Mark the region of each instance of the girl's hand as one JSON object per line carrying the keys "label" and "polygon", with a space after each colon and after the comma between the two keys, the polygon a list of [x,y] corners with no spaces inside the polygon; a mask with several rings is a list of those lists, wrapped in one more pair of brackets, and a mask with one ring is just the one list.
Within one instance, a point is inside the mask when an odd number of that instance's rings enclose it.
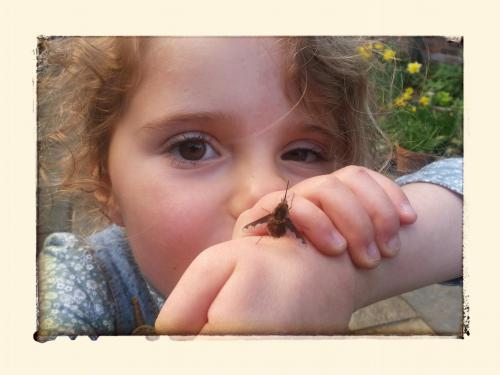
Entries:
{"label": "girl's hand", "polygon": [[246,237],[218,244],[202,252],[190,265],[168,298],[156,321],[155,329],[158,334],[180,334],[185,335],[208,334],[326,334],[345,332],[355,305],[356,270],[346,253],[335,258],[325,256],[292,238]]}
{"label": "girl's hand", "polygon": [[[401,245],[398,233],[401,225],[406,225],[415,222],[417,217],[402,189],[387,177],[366,168],[354,166],[348,166],[328,175],[312,177],[301,182],[289,189],[287,199],[291,207],[289,214],[294,226],[320,251],[326,255],[338,255],[347,248],[355,265],[364,268],[376,267],[382,257],[394,257],[398,252]],[[267,234],[265,224],[242,230],[246,225],[270,213],[283,198],[285,191],[270,193],[257,202],[252,208],[242,213],[235,228],[235,236],[262,235]]]}
{"label": "girl's hand", "polygon": [[[368,272],[355,268],[345,252],[337,257],[326,256],[312,248],[310,244],[304,245],[292,236],[278,238],[262,237],[245,237],[218,244],[204,251],[192,262],[167,300],[156,321],[157,333],[170,334],[225,333],[304,334],[345,332],[352,312],[365,305],[427,285],[457,277],[462,274],[462,199],[455,194],[440,186],[423,183],[405,185],[405,190],[421,219],[410,227],[403,227],[400,232],[404,250],[399,256],[383,263],[374,270]],[[237,222],[237,228],[243,227],[247,221]]]}

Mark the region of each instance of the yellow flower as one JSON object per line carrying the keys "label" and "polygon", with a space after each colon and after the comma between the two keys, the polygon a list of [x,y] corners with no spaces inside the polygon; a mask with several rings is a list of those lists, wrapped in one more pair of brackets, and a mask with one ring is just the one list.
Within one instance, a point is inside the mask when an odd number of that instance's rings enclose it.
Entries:
{"label": "yellow flower", "polygon": [[430,101],[430,98],[426,96],[422,96],[419,100],[419,103],[424,106],[428,105]]}
{"label": "yellow flower", "polygon": [[372,52],[371,47],[370,45],[366,45],[364,46],[360,46],[357,48],[358,52],[361,56],[363,58],[367,60],[371,58],[372,56]]}
{"label": "yellow flower", "polygon": [[421,64],[417,62],[412,62],[414,63],[408,63],[407,68],[407,72],[411,74],[414,74],[419,72],[421,68],[422,64]]}
{"label": "yellow flower", "polygon": [[376,42],[374,45],[374,48],[378,50],[382,50],[384,49],[384,45],[380,42]]}
{"label": "yellow flower", "polygon": [[393,50],[389,48],[386,48],[384,51],[383,55],[383,59],[387,61],[392,60],[395,58],[396,52]]}
{"label": "yellow flower", "polygon": [[402,95],[403,99],[408,100],[410,100],[414,91],[412,87],[408,87],[404,92]]}
{"label": "yellow flower", "polygon": [[407,103],[403,96],[398,96],[394,101],[394,105],[397,107],[404,107]]}
{"label": "yellow flower", "polygon": [[416,106],[411,106],[411,112],[415,113],[416,111]]}

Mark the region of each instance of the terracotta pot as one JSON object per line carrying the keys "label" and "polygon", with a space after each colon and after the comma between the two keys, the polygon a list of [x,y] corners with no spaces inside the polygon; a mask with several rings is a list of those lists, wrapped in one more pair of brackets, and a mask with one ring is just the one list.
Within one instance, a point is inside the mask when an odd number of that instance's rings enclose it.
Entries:
{"label": "terracotta pot", "polygon": [[435,155],[421,152],[414,152],[397,145],[395,153],[396,165],[396,169],[398,173],[405,174],[413,172],[420,169],[426,165],[430,163],[439,159],[439,157]]}

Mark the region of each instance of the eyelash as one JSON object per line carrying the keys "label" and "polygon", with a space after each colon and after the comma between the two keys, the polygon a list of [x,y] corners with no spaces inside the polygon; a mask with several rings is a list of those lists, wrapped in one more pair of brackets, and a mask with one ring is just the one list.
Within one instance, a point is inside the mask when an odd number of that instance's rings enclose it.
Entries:
{"label": "eyelash", "polygon": [[[328,161],[329,159],[325,154],[323,150],[312,147],[308,148],[309,147],[297,147],[289,150],[283,153],[282,157],[281,155],[282,160],[288,160],[296,162],[309,163],[316,163]],[[313,154],[316,159],[317,160],[309,161],[301,161],[290,159],[283,159],[283,157],[287,154],[289,154],[293,152],[306,152],[312,154]]]}
{"label": "eyelash", "polygon": [[184,169],[195,168],[205,161],[203,160],[191,160],[183,158],[179,149],[182,145],[193,144],[203,144],[205,148],[202,157],[206,156],[206,148],[207,146],[211,148],[213,153],[220,155],[220,154],[212,144],[216,141],[211,137],[204,133],[198,132],[188,132],[175,136],[168,140],[167,144],[165,146],[165,152],[170,160],[170,161],[175,168]]}
{"label": "eyelash", "polygon": [[[168,140],[165,146],[165,153],[168,157],[174,168],[185,169],[195,168],[206,161],[201,159],[206,157],[208,147],[210,148],[210,152],[219,156],[221,155],[213,145],[216,141],[213,138],[206,134],[201,132],[189,132],[174,136]],[[325,162],[329,160],[322,148],[317,146],[299,146],[286,151],[279,157],[285,161],[308,164]],[[181,155],[180,147],[189,144],[201,144],[204,146],[203,153],[199,160],[193,160],[187,159]],[[311,161],[287,159],[286,156],[292,157],[291,152],[305,152],[314,155],[315,160]],[[212,155],[208,160],[214,159],[216,157]],[[299,157],[304,155],[299,155]]]}

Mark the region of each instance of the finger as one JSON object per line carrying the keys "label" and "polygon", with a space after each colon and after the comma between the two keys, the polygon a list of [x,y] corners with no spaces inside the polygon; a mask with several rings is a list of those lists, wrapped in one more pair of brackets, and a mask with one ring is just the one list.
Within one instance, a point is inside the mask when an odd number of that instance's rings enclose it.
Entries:
{"label": "finger", "polygon": [[355,194],[365,209],[372,221],[375,232],[375,237],[377,244],[382,256],[389,257],[395,256],[399,252],[401,245],[398,233],[400,228],[400,220],[398,211],[387,193],[365,168],[351,168],[346,174],[338,176]]}
{"label": "finger", "polygon": [[[341,254],[346,248],[347,244],[345,239],[334,225],[328,216],[316,205],[303,197],[293,194],[289,201],[289,216],[295,229],[309,240],[318,251],[328,256]],[[279,195],[273,194],[265,197],[250,209],[241,214],[235,227],[233,238],[248,236],[263,235],[267,235],[266,225],[257,225],[252,227],[248,227],[248,223],[252,223],[259,219],[262,215],[267,216],[271,210],[266,208],[280,203],[283,196],[278,200]]]}
{"label": "finger", "polygon": [[295,196],[292,207],[289,212],[290,218],[297,229],[300,232],[312,243],[314,247],[322,253],[329,256],[341,254],[347,247],[347,241],[335,226],[330,218],[317,206],[306,198],[299,196]]}
{"label": "finger", "polygon": [[380,260],[380,254],[374,236],[374,230],[371,219],[363,206],[353,191],[334,175],[328,175],[303,181],[303,183],[297,184],[297,190],[293,189],[298,194],[308,199],[323,210],[346,240],[348,245],[349,253],[353,261],[357,266],[365,268],[372,268],[378,264]]}
{"label": "finger", "polygon": [[[215,247],[203,251],[190,265],[184,273],[162,308],[155,324],[155,331],[160,334],[191,335],[195,335],[199,333],[207,322],[208,313],[210,306],[223,286],[229,278],[235,267],[235,258],[230,255],[231,251],[226,251],[227,256],[217,256],[217,261],[214,261],[212,252],[215,251]],[[223,249],[218,244],[216,250],[219,254]]]}
{"label": "finger", "polygon": [[364,169],[385,191],[394,205],[398,211],[401,224],[411,224],[415,222],[417,218],[417,214],[411,205],[410,202],[401,187],[393,181],[387,177],[381,174],[374,171],[368,169]]}

